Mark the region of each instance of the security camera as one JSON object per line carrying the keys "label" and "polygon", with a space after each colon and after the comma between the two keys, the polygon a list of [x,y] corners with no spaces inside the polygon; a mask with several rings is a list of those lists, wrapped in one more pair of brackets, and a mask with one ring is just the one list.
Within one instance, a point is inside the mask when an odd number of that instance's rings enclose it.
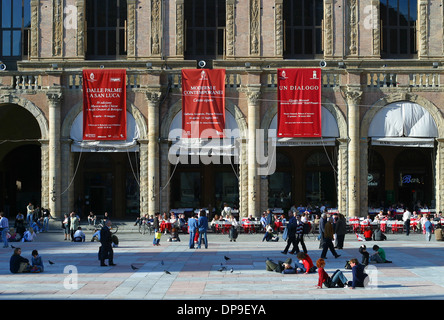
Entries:
{"label": "security camera", "polygon": [[0,71],[5,71],[7,68],[6,64],[4,64],[4,63],[0,61]]}
{"label": "security camera", "polygon": [[327,66],[327,62],[325,60],[321,60],[319,64],[321,68],[323,68]]}
{"label": "security camera", "polygon": [[198,63],[198,65],[200,68],[204,68],[206,66],[206,62],[204,60],[200,60]]}

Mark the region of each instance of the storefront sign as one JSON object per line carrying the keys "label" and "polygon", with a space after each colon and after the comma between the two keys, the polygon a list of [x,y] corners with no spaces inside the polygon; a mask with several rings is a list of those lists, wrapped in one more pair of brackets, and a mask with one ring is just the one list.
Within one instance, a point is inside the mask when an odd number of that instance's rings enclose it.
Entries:
{"label": "storefront sign", "polygon": [[182,122],[183,138],[223,138],[225,126],[225,69],[182,69]]}
{"label": "storefront sign", "polygon": [[278,128],[277,138],[292,137],[322,137],[321,127],[322,129],[321,114],[321,69],[317,68],[305,68],[301,69],[278,69]]}
{"label": "storefront sign", "polygon": [[83,70],[83,140],[126,140],[126,136],[127,132],[126,127],[126,70],[122,69],[114,70],[98,69],[90,70]]}

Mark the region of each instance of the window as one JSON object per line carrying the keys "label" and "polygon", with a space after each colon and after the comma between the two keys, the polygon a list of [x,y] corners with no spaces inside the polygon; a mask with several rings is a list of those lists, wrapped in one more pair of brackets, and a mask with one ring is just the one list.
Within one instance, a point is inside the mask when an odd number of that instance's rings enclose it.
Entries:
{"label": "window", "polygon": [[87,45],[86,54],[87,59],[117,59],[126,57],[126,36],[127,14],[127,0],[88,0],[86,4]]}
{"label": "window", "polygon": [[288,59],[301,58],[315,58],[323,53],[322,46],[323,3],[323,0],[285,0],[283,14],[284,22],[284,58]]}
{"label": "window", "polygon": [[380,13],[382,24],[382,56],[386,58],[411,58],[415,56],[417,52],[416,45],[417,0],[381,0],[380,7]]}
{"label": "window", "polygon": [[29,58],[30,22],[30,0],[0,0],[0,50],[0,60],[6,63],[9,61],[16,61]]}
{"label": "window", "polygon": [[219,57],[223,57],[225,48],[224,44],[226,15],[226,9],[225,0],[186,0],[184,5],[185,9],[185,31],[186,37],[185,58],[198,60],[203,59],[215,59]]}

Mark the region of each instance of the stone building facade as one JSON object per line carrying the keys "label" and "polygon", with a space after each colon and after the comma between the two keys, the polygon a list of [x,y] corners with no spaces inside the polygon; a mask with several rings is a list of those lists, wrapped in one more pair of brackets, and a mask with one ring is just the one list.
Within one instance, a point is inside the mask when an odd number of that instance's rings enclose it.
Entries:
{"label": "stone building facade", "polygon": [[[293,205],[328,205],[349,216],[367,215],[370,207],[404,204],[410,208],[419,204],[439,210],[444,206],[444,184],[441,177],[444,167],[444,136],[442,66],[444,50],[444,1],[418,0],[387,1],[383,0],[223,0],[109,0],[105,1],[81,0],[23,0],[22,7],[23,24],[18,30],[20,46],[16,55],[7,43],[14,32],[2,26],[0,58],[6,69],[0,72],[0,117],[5,125],[0,131],[1,206],[13,216],[31,201],[51,210],[57,218],[73,210],[82,213],[111,211],[112,216],[125,217],[174,209],[212,207],[219,211],[224,201],[239,208],[240,216],[258,216],[268,207],[287,210]],[[178,124],[181,108],[181,69],[199,68],[198,61],[205,61],[207,68],[222,68],[226,70],[226,111],[233,127],[239,130],[237,161],[221,164],[174,164],[167,159],[172,143],[168,133]],[[312,140],[300,139],[276,146],[276,172],[271,175],[259,174],[257,129],[267,131],[275,125],[277,110],[277,68],[321,67],[323,117],[331,135]],[[122,68],[127,70],[127,110],[136,128],[132,148],[101,146],[74,148],[73,132],[82,111],[82,72],[84,68]],[[12,4],[2,0],[3,11]],[[104,17],[113,18],[115,22],[103,22]]]}

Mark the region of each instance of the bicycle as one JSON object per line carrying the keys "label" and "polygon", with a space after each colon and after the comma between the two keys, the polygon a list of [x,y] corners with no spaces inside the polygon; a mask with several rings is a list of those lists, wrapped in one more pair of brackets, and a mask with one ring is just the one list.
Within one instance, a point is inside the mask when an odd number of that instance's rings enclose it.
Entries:
{"label": "bicycle", "polygon": [[[113,234],[117,233],[119,228],[118,224],[114,223],[112,223],[110,228],[110,232]],[[94,227],[96,229],[101,230],[103,227],[105,225],[103,220],[101,220],[101,222],[95,224]]]}
{"label": "bicycle", "polygon": [[151,223],[144,220],[139,224],[138,230],[140,234],[144,235],[148,233],[148,231],[150,235],[154,232],[153,227]]}

